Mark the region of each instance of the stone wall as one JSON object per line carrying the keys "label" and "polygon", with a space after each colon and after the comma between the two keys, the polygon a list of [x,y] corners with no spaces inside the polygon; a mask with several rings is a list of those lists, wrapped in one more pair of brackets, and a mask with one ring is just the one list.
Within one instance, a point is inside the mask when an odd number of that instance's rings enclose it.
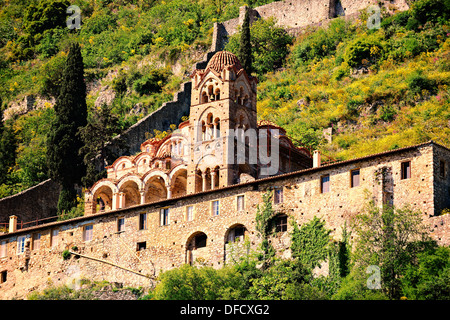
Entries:
{"label": "stone wall", "polygon": [[28,222],[33,220],[56,216],[58,199],[60,188],[58,184],[49,179],[35,186],[21,192],[15,195],[0,199],[0,223],[8,222],[9,216],[14,215],[18,216],[18,221]]}
{"label": "stone wall", "polygon": [[[319,26],[328,24],[331,19],[340,16],[346,19],[352,19],[358,16],[360,11],[375,3],[371,0],[286,0],[282,1],[276,1],[262,6],[256,7],[250,10],[250,18],[251,22],[259,18],[266,19],[273,16],[277,21],[278,25],[284,28],[291,34],[295,36],[307,27],[312,26]],[[214,25],[218,33],[218,37],[214,39],[212,47],[216,50],[223,49],[227,41],[227,37],[237,32],[238,26],[242,24],[245,13],[245,7],[241,7],[239,17]],[[377,1],[377,3],[382,5],[390,12],[407,10],[409,7],[406,0],[395,0],[391,1]]]}
{"label": "stone wall", "polygon": [[[285,214],[301,226],[316,216],[324,220],[334,239],[340,239],[343,225],[362,211],[369,200],[373,198],[379,206],[384,201],[391,201],[397,208],[407,204],[423,213],[423,219],[430,227],[431,235],[442,245],[450,245],[450,215],[434,216],[435,205],[434,170],[434,156],[437,152],[450,160],[450,150],[430,142],[413,147],[400,149],[366,157],[309,169],[213,190],[109,212],[97,214],[31,228],[0,236],[0,246],[4,240],[7,246],[7,257],[0,257],[0,272],[6,272],[7,281],[0,283],[0,298],[10,299],[17,295],[24,296],[33,290],[41,290],[51,284],[57,285],[71,283],[74,279],[85,278],[122,283],[126,285],[148,287],[154,284],[154,277],[162,271],[187,263],[191,239],[202,232],[207,236],[206,246],[193,251],[192,257],[202,257],[201,262],[219,269],[225,264],[228,231],[237,226],[244,226],[251,250],[256,249],[260,242],[255,225],[255,216],[264,192],[277,188],[283,189],[283,202],[273,206],[277,214]],[[288,223],[287,231],[274,234],[270,240],[281,256],[289,257],[290,234],[292,226]],[[24,235],[31,240],[30,254],[17,254],[17,238]],[[411,161],[411,178],[401,180],[401,166],[404,161]],[[350,184],[350,171],[360,169],[360,185],[353,188]],[[325,194],[321,192],[320,179],[325,175],[330,175],[330,189]],[[160,212],[161,208],[169,208],[168,225],[160,225]],[[91,240],[85,242],[84,229],[93,224],[93,235]],[[69,260],[63,260],[61,253],[66,249],[74,251],[81,256],[72,255]],[[244,195],[244,209],[237,211],[237,197]],[[140,214],[147,214],[146,228],[140,230]],[[219,215],[214,215],[212,209],[212,201],[219,201]],[[188,206],[193,206],[193,220],[187,221],[186,216]],[[124,229],[118,233],[118,218],[124,218]],[[33,239],[40,233],[40,246],[38,250]],[[59,230],[57,244],[53,246],[56,240],[51,230]],[[145,249],[137,251],[138,245],[145,243]],[[85,256],[106,261],[101,262],[84,257]],[[390,172],[385,176],[379,172]]]}

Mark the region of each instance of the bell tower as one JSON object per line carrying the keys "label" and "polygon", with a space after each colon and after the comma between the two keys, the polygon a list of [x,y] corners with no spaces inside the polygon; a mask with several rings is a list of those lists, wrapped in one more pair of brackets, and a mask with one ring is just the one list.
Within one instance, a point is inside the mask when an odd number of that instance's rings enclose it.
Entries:
{"label": "bell tower", "polygon": [[256,166],[253,167],[249,164],[237,164],[236,157],[235,139],[228,139],[237,132],[244,132],[249,129],[257,129],[256,101],[257,85],[257,79],[247,74],[236,56],[228,51],[218,51],[210,60],[205,69],[197,69],[191,74],[192,82],[192,89],[189,125],[190,159],[188,164],[187,183],[187,194],[209,190],[238,183],[240,173],[247,173],[256,178]]}

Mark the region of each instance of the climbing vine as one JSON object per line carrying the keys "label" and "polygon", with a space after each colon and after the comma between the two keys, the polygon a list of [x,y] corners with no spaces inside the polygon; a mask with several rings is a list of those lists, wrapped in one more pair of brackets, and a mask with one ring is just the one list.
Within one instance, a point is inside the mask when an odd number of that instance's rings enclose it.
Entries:
{"label": "climbing vine", "polygon": [[269,190],[263,194],[262,199],[263,201],[261,205],[258,205],[255,219],[256,223],[256,229],[259,233],[262,238],[261,248],[262,252],[258,259],[263,262],[262,268],[265,269],[270,265],[272,259],[275,255],[275,251],[273,247],[269,242],[268,237],[270,235],[272,227],[272,218],[274,217],[275,213],[272,206],[272,202],[273,192]]}

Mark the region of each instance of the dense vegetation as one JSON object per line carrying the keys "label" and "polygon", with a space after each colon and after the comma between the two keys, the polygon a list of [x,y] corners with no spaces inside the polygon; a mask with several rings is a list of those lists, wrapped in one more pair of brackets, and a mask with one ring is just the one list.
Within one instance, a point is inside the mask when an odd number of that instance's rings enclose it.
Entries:
{"label": "dense vegetation", "polygon": [[[333,158],[345,159],[410,145],[432,139],[445,145],[450,145],[448,81],[449,77],[449,0],[421,0],[415,2],[410,10],[390,16],[384,11],[380,29],[368,29],[364,11],[358,21],[351,23],[337,18],[326,28],[310,28],[296,38],[290,36],[271,19],[258,21],[250,27],[253,68],[259,79],[258,94],[258,118],[274,121],[284,127],[297,144],[319,149]],[[149,1],[125,0],[117,1],[81,0],[77,3],[82,13],[81,29],[69,30],[65,24],[68,0],[2,1],[0,13],[0,93],[4,106],[31,94],[49,98],[58,96],[62,81],[61,76],[71,42],[80,43],[85,69],[85,80],[88,88],[87,101],[89,119],[99,106],[95,104],[103,85],[110,89],[115,96],[110,107],[111,113],[117,117],[117,124],[106,137],[121,131],[168,100],[186,78],[194,61],[207,51],[210,43],[213,23],[236,17],[243,1]],[[51,102],[46,102],[43,108],[8,120],[3,125],[6,138],[11,143],[2,172],[7,172],[0,181],[0,197],[13,194],[49,178],[46,154],[47,132],[55,116]],[[227,49],[239,54],[241,37],[239,33],[230,38]],[[332,143],[323,139],[323,128],[333,128]],[[261,0],[247,4],[257,6],[271,1]],[[94,179],[93,173],[86,184]]]}
{"label": "dense vegetation", "polygon": [[[16,193],[49,178],[47,159],[47,133],[55,116],[51,98],[56,98],[59,94],[65,62],[72,42],[79,42],[84,63],[87,93],[88,118],[93,120],[93,115],[100,106],[95,104],[103,85],[109,87],[115,96],[110,110],[117,118],[117,124],[105,137],[115,134],[127,128],[148,113],[158,108],[163,102],[170,101],[182,82],[187,80],[188,73],[194,62],[198,61],[208,49],[211,42],[213,22],[223,21],[239,16],[239,7],[245,4],[243,0],[236,1],[226,0],[221,1],[207,0],[202,1],[162,0],[147,1],[131,0],[112,1],[104,0],[80,0],[75,3],[65,0],[0,0],[0,96],[3,102],[3,109],[12,103],[22,101],[26,95],[35,95],[49,99],[41,109],[29,112],[25,115],[15,116],[3,124],[5,139],[14,140],[0,165],[2,174],[0,185],[0,198]],[[71,4],[77,4],[81,10],[81,28],[70,30],[66,27],[67,7]],[[259,0],[249,3],[256,6],[272,1]],[[90,179],[84,179],[85,183],[92,182],[92,174]]]}
{"label": "dense vegetation", "polygon": [[[417,1],[410,10],[382,19],[380,29],[368,29],[365,14],[353,24],[340,19],[334,20],[328,27],[309,31],[299,36],[291,47],[284,70],[265,73],[258,87],[258,113],[260,118],[271,120],[287,129],[288,134],[300,143],[313,149],[318,148],[334,158],[346,159],[420,143],[432,139],[449,147],[450,143],[449,109],[450,53],[449,26],[450,4],[447,0]],[[333,142],[327,143],[323,138],[323,128],[333,128]]]}

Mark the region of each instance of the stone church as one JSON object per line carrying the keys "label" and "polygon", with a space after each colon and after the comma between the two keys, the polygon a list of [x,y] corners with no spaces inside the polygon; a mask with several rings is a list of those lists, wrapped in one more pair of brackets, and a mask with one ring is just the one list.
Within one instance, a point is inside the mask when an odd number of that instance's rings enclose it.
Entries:
{"label": "stone church", "polygon": [[[122,156],[107,168],[107,178],[99,181],[86,193],[86,214],[119,209],[232,185],[242,182],[304,169],[312,167],[312,157],[308,149],[295,147],[283,129],[269,122],[258,122],[256,109],[257,79],[247,74],[234,54],[224,51],[218,51],[211,59],[204,70],[195,70],[192,74],[192,90],[189,120],[181,123],[176,131],[162,139],[150,139],[142,143],[141,152],[133,156]],[[275,160],[265,164],[259,156],[261,152],[265,157],[270,150]],[[272,171],[267,169],[270,163]],[[260,141],[262,136],[266,137]]]}
{"label": "stone church", "polygon": [[81,280],[118,282],[133,287],[151,287],[160,272],[186,264],[213,266],[219,268],[258,248],[261,238],[256,229],[255,217],[264,194],[272,193],[274,231],[269,240],[281,257],[289,257],[292,222],[301,225],[316,217],[322,219],[335,240],[341,239],[343,226],[364,210],[366,204],[371,200],[380,207],[388,203],[400,208],[406,205],[420,212],[431,236],[441,245],[450,245],[450,214],[445,214],[450,206],[450,149],[432,141],[353,159],[330,163],[323,163],[319,153],[296,147],[283,129],[269,122],[258,122],[256,110],[257,79],[248,75],[234,55],[228,52],[217,52],[204,69],[195,70],[191,75],[192,90],[189,120],[181,123],[175,131],[161,139],[152,138],[142,142],[140,153],[130,156],[122,156],[107,168],[107,177],[95,183],[85,194],[85,216],[23,228],[18,227],[16,215],[10,217],[8,232],[0,234],[0,299],[24,297],[34,290],[42,290],[53,285],[79,286]]}

